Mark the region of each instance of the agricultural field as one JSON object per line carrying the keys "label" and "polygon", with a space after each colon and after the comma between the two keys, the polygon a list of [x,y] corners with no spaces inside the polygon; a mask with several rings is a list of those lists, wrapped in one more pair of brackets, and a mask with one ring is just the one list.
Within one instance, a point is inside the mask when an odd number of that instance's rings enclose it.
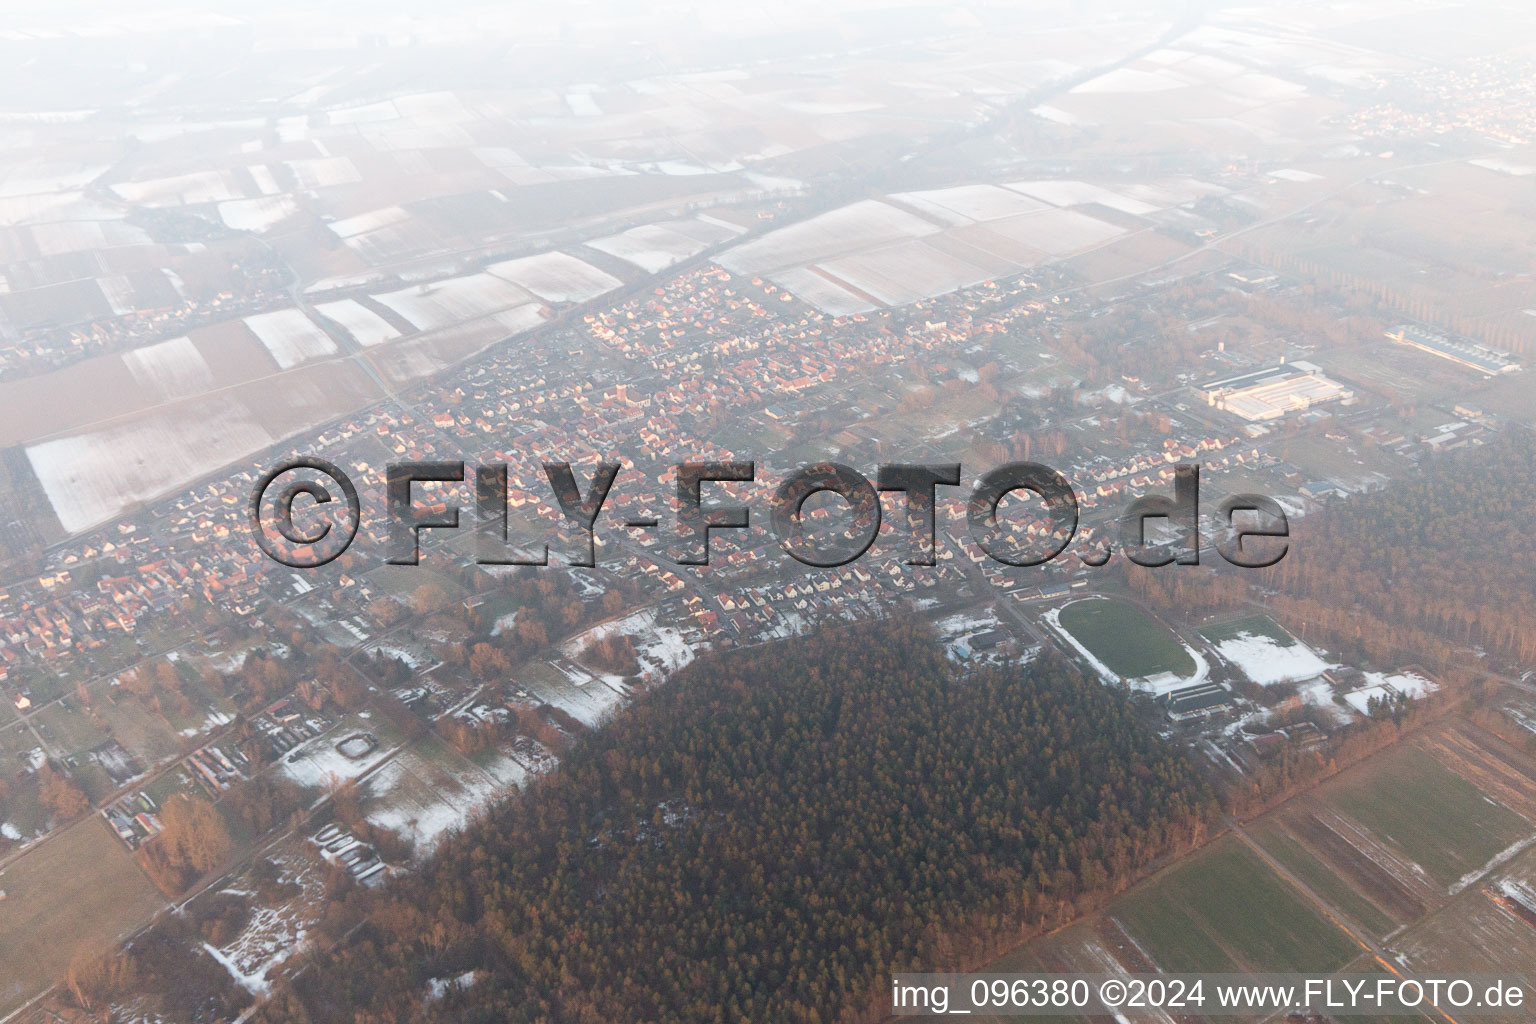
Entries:
{"label": "agricultural field", "polygon": [[1322,800],[1328,807],[1348,817],[1413,861],[1441,887],[1448,889],[1524,837],[1536,834],[1536,826],[1513,811],[1489,799],[1480,789],[1415,745],[1388,752],[1351,773],[1348,785],[1333,788]]}
{"label": "agricultural field", "polygon": [[[1111,901],[1104,911],[1004,955],[985,971],[1239,971],[1244,970],[1373,972],[1383,970],[1370,946],[1374,943],[1394,969],[1421,976],[1476,972],[1528,973],[1536,947],[1536,759],[1460,718],[1449,719],[1408,739],[1231,832]],[[1214,631],[1263,633],[1263,624],[1235,622]],[[1425,1018],[1351,1018],[1387,1021]]]}
{"label": "agricultural field", "polygon": [[1273,817],[1248,829],[1252,838],[1273,858],[1367,934],[1379,940],[1401,924],[1349,882],[1285,828],[1280,818]]}
{"label": "agricultural field", "polygon": [[1174,635],[1149,615],[1131,604],[1108,597],[1075,601],[1047,614],[1047,618],[1094,667],[1114,679],[1127,681],[1133,686],[1161,691],[1201,678],[1207,668],[1202,660]]}
{"label": "agricultural field", "polygon": [[0,902],[0,1017],[31,998],[46,981],[60,976],[78,949],[112,944],[144,924],[164,903],[161,897],[99,815],[91,815],[0,869],[0,888],[7,895]]}
{"label": "agricultural field", "polygon": [[1009,187],[987,184],[896,194],[884,200],[863,200],[772,232],[727,251],[719,262],[738,274],[762,274],[835,316],[870,309],[870,304],[899,305],[1012,274],[1058,257],[1088,249],[1126,233],[1126,228],[1075,210],[1060,208]]}
{"label": "agricultural field", "polygon": [[714,244],[727,240],[741,233],[741,229],[713,218],[696,218],[638,226],[614,235],[587,241],[588,247],[618,258],[648,273],[658,273]]}
{"label": "agricultural field", "polygon": [[1158,967],[1169,972],[1260,970],[1277,971],[1332,971],[1347,965],[1360,951],[1359,946],[1237,839],[1229,835],[1116,900],[1109,913],[1141,942]]}
{"label": "agricultural field", "polygon": [[1536,962],[1536,849],[1528,849],[1427,916],[1394,939],[1393,947],[1400,951],[1406,964],[1415,972],[1505,972],[1530,974],[1532,964]]}

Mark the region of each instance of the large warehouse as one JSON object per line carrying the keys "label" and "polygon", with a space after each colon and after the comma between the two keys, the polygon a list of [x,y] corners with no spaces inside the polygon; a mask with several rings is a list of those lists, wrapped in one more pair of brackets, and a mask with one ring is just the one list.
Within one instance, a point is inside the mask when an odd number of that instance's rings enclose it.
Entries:
{"label": "large warehouse", "polygon": [[1355,393],[1324,375],[1319,367],[1308,362],[1295,361],[1208,382],[1199,386],[1210,405],[1254,422],[1282,418],[1286,413],[1302,411],[1325,402],[1352,400]]}
{"label": "large warehouse", "polygon": [[1521,367],[1508,354],[1464,339],[1454,339],[1438,333],[1403,324],[1394,332],[1388,332],[1386,336],[1397,343],[1412,347],[1490,376],[1518,371]]}

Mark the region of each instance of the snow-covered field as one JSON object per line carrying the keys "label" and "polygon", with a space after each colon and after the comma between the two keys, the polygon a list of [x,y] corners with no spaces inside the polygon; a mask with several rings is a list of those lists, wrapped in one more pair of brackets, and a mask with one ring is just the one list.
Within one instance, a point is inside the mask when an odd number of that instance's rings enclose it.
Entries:
{"label": "snow-covered field", "polygon": [[245,317],[244,323],[270,353],[280,368],[288,369],[309,360],[335,354],[337,350],[334,341],[297,307]]}
{"label": "snow-covered field", "polygon": [[892,194],[891,198],[957,226],[1035,212],[1047,208],[1047,203],[1001,186],[986,184],[961,186],[935,190]]}
{"label": "snow-covered field", "polygon": [[941,636],[961,636],[998,627],[999,622],[994,611],[987,609],[979,611],[970,611],[953,614],[935,622],[934,627]]}
{"label": "snow-covered field", "polygon": [[236,983],[258,997],[268,994],[274,977],[271,972],[304,948],[307,935],[325,902],[321,897],[324,883],[313,863],[285,852],[268,856],[278,869],[280,881],[298,885],[297,895],[275,906],[263,904],[247,886],[252,886],[249,876],[242,876],[221,893],[250,900],[251,915],[237,937],[217,948],[205,943],[202,948],[225,969]]}
{"label": "snow-covered field", "polygon": [[369,347],[400,337],[400,332],[383,318],[354,299],[344,299],[337,301],[316,304],[314,310],[343,327],[360,346]]}
{"label": "snow-covered field", "polygon": [[351,217],[334,220],[327,225],[328,229],[339,238],[345,240],[394,224],[408,220],[410,215],[403,207],[393,205],[373,210]]}
{"label": "snow-covered field", "polygon": [[1370,701],[1401,695],[1413,699],[1419,699],[1438,689],[1433,682],[1415,673],[1409,672],[1390,673],[1368,672],[1363,674],[1369,685],[1345,694],[1345,700],[1362,714],[1368,714]]}
{"label": "snow-covered field", "polygon": [[727,251],[719,262],[734,272],[764,275],[834,316],[867,310],[869,298],[893,307],[1016,274],[1051,257],[1073,254],[1123,235],[1126,228],[1051,203],[1102,201],[1124,212],[1149,212],[1158,208],[1145,200],[1078,182],[1022,182],[1007,186],[977,185],[893,194],[888,200],[864,200],[777,230]]}
{"label": "snow-covered field", "polygon": [[215,383],[211,369],[197,348],[188,337],[183,336],[125,352],[121,359],[139,384],[163,398],[170,399],[188,396],[210,390]]}
{"label": "snow-covered field", "polygon": [[599,269],[563,252],[553,251],[498,263],[487,267],[487,273],[513,283],[549,302],[581,302],[589,300],[620,286],[620,281]]}
{"label": "snow-covered field", "polygon": [[129,507],[208,474],[239,457],[267,447],[275,440],[242,406],[202,400],[182,409],[159,412],[125,424],[33,444],[25,453],[65,531],[76,533],[119,515]]}
{"label": "snow-covered field", "polygon": [[1292,182],[1304,183],[1312,181],[1322,180],[1323,175],[1292,168],[1281,168],[1269,172],[1271,177]]}
{"label": "snow-covered field", "polygon": [[988,230],[1020,243],[1054,256],[1066,255],[1102,243],[1125,233],[1125,229],[1074,210],[1051,209],[1032,214],[990,222],[987,226]]}
{"label": "snow-covered field", "polygon": [[622,704],[628,692],[618,677],[606,674],[601,676],[568,660],[559,660],[547,664],[559,679],[549,682],[532,679],[524,680],[527,690],[540,700],[560,709],[588,727],[596,727]]}
{"label": "snow-covered field", "polygon": [[355,779],[383,761],[397,748],[387,748],[381,744],[365,755],[356,759],[347,757],[337,749],[336,743],[359,730],[344,724],[309,741],[284,757],[279,764],[281,772],[291,780],[305,787],[323,789],[332,783]]}
{"label": "snow-covered field", "polygon": [[588,247],[624,260],[649,273],[657,273],[701,251],[711,244],[726,240],[741,233],[741,229],[713,220],[691,219],[644,225],[613,235],[585,242]]}
{"label": "snow-covered field", "polygon": [[734,248],[722,255],[720,262],[730,270],[741,273],[766,273],[792,266],[807,264],[860,250],[937,233],[943,229],[923,218],[880,201],[871,199],[857,202],[780,229]]}
{"label": "snow-covered field", "polygon": [[1482,158],[1468,161],[1471,165],[1513,176],[1526,176],[1536,173],[1536,167],[1495,158]]}
{"label": "snow-covered field", "polygon": [[1094,203],[1135,215],[1143,215],[1157,211],[1158,206],[1091,183],[1073,180],[1038,180],[1006,183],[1006,188],[1054,206],[1061,207]]}
{"label": "snow-covered field", "polygon": [[410,287],[378,295],[375,299],[401,316],[419,330],[430,330],[469,320],[501,310],[529,303],[533,299],[527,291],[491,274],[480,273]]}
{"label": "snow-covered field", "polygon": [[776,272],[772,279],[795,297],[812,304],[824,312],[834,316],[843,316],[870,311],[876,308],[875,304],[836,283],[814,268],[806,267]]}
{"label": "snow-covered field", "polygon": [[348,157],[324,157],[289,160],[285,162],[297,180],[299,189],[312,189],[356,183],[362,181],[362,175]]}
{"label": "snow-covered field", "polygon": [[247,198],[230,171],[201,171],[180,175],[135,182],[122,182],[110,186],[111,190],[126,201],[148,206],[170,206],[187,204],[215,203]]}
{"label": "snow-covered field", "polygon": [[994,276],[988,270],[913,239],[863,251],[824,262],[821,267],[835,278],[890,305],[901,305],[979,283]]}
{"label": "snow-covered field", "polygon": [[1284,646],[1272,635],[1242,633],[1215,644],[1217,652],[1223,659],[1237,668],[1252,682],[1265,686],[1311,679],[1336,666],[1324,660],[1309,647],[1299,641]]}
{"label": "snow-covered field", "polygon": [[240,200],[231,200],[220,203],[218,208],[220,217],[226,226],[235,230],[262,232],[279,223],[298,212],[298,207],[291,197],[286,195],[277,195]]}
{"label": "snow-covered field", "polygon": [[1070,90],[1074,94],[1135,94],[1173,90],[1187,87],[1190,83],[1170,73],[1162,71],[1149,71],[1126,67],[1114,69],[1079,85]]}
{"label": "snow-covered field", "polygon": [[105,220],[76,220],[33,225],[29,230],[34,243],[42,255],[56,255],[74,252],[82,252],[119,246],[152,244],[150,236],[140,228],[117,221]]}
{"label": "snow-covered field", "polygon": [[418,856],[425,856],[450,829],[461,828],[502,794],[525,783],[529,774],[523,766],[506,755],[498,755],[484,768],[463,761],[455,755],[447,755],[459,765],[453,769],[426,759],[417,749],[404,752],[370,778],[364,790],[369,806],[365,816],[370,823],[394,832],[411,842]]}

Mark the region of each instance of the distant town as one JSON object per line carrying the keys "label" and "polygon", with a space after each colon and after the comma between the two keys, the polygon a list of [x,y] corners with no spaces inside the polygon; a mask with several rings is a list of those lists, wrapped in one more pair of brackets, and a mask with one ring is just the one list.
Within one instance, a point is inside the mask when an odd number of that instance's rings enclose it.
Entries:
{"label": "distant town", "polygon": [[[562,71],[553,42],[528,42],[543,86],[495,76],[477,39],[360,38],[335,51],[262,38],[284,60],[236,62],[243,103],[153,73],[115,66],[102,93],[9,104],[0,206],[0,694],[0,1021],[73,1021],[65,976],[80,934],[109,949],[178,909],[206,924],[233,891],[243,909],[184,943],[227,973],[228,993],[178,1012],[116,1002],[114,1020],[233,1021],[295,971],[350,888],[386,889],[507,793],[557,770],[568,747],[706,653],[752,649],[837,624],[909,615],[930,625],[951,663],[968,672],[1057,656],[1116,688],[1221,784],[1240,790],[1349,729],[1433,703],[1447,682],[1411,654],[1390,662],[1340,651],[1310,624],[1248,600],[1237,615],[1148,596],[1198,571],[1222,581],[1242,570],[1212,565],[1222,497],[1264,493],[1300,525],[1415,478],[1442,457],[1498,444],[1536,420],[1527,362],[1536,345],[1528,189],[1536,159],[1531,60],[1405,58],[1367,31],[1286,22],[1280,8],[1185,17],[1054,15],[1027,46],[1013,30],[879,27],[849,16],[826,55],[669,63],[627,52],[601,73]],[[756,483],[709,483],[706,504],[753,505],[802,464],[961,463],[962,486],[939,488],[935,565],[913,565],[900,494],[886,494],[880,537],[857,562],[817,571],[786,559],[764,516],[712,535],[710,566],[680,566],[668,554],[677,462],[753,458]],[[301,454],[335,462],[362,491],[362,531],[346,555],[314,571],[287,568],[260,553],[246,520],[252,487],[270,467]],[[982,469],[1024,459],[1056,467],[1074,483],[1082,521],[1062,557],[1028,569],[988,559],[967,529],[964,499]],[[459,509],[460,530],[422,530],[420,566],[387,565],[386,465],[450,460],[507,466],[507,546],[550,553],[548,569],[479,565],[474,483],[416,485],[420,509]],[[1114,524],[1130,500],[1173,493],[1175,466],[1200,464],[1203,566],[1127,567]],[[624,466],[596,527],[596,567],[572,566],[586,541],[562,519],[540,464]],[[1527,924],[1536,918],[1536,861],[1515,855],[1466,868]],[[1536,689],[1502,663],[1511,732],[1536,735]],[[1025,544],[1056,529],[1039,503],[1015,493],[999,518]],[[196,834],[181,797],[220,815],[205,861],[157,836]],[[805,520],[833,537],[849,527],[841,501],[812,499]],[[185,30],[227,48],[239,27],[212,17]],[[1433,914],[1452,897],[1438,880],[1417,910]],[[1435,954],[1397,946],[1416,967]]]}

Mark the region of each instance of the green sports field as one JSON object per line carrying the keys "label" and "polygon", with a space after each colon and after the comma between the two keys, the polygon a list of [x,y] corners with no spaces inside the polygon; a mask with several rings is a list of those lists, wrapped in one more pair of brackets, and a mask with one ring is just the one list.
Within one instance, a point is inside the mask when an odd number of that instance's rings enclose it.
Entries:
{"label": "green sports field", "polygon": [[1059,620],[1061,627],[1111,671],[1126,679],[1138,679],[1166,673],[1187,677],[1195,673],[1196,665],[1188,652],[1168,630],[1134,605],[1111,599],[1094,599],[1073,602],[1060,609]]}

